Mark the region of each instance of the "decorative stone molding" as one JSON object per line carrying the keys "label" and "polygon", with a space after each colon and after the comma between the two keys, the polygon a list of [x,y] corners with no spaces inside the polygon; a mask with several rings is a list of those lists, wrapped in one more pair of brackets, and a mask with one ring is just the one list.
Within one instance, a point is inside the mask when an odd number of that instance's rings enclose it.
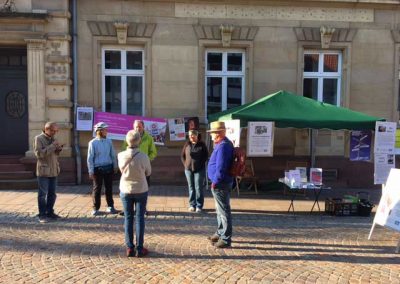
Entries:
{"label": "decorative stone molding", "polygon": [[47,39],[50,40],[69,41],[69,43],[72,39],[70,35],[65,33],[47,33],[46,36]]}
{"label": "decorative stone molding", "polygon": [[48,57],[47,55],[46,62],[49,63],[65,63],[69,64],[72,63],[72,60],[70,56],[62,55],[49,55]]}
{"label": "decorative stone molding", "polygon": [[320,28],[321,40],[321,46],[324,50],[325,49],[329,48],[334,31],[335,33],[335,28],[325,27],[327,26],[323,26]]}
{"label": "decorative stone molding", "polygon": [[65,100],[48,99],[48,106],[51,107],[59,107],[72,108],[73,104],[71,101]]}
{"label": "decorative stone molding", "polygon": [[129,24],[125,22],[115,22],[114,25],[116,32],[117,36],[117,40],[119,44],[126,44],[127,39],[127,35],[128,29]]}
{"label": "decorative stone molding", "polygon": [[46,83],[50,85],[59,85],[70,86],[72,85],[72,81],[71,79],[67,79],[51,78],[47,78]]}
{"label": "decorative stone molding", "polygon": [[[243,5],[190,3],[175,3],[175,17],[190,18],[202,18],[225,19],[238,19],[261,20],[265,19],[270,20],[277,20],[312,21],[364,22],[374,22],[374,9],[361,8],[357,7],[353,8],[307,7],[283,6],[269,6]],[[257,1],[260,3],[268,1]],[[213,2],[218,3],[218,1]]]}
{"label": "decorative stone molding", "polygon": [[44,39],[25,39],[25,41],[27,44],[28,51],[29,50],[44,50],[45,48],[46,40]]}
{"label": "decorative stone molding", "polygon": [[221,25],[220,28],[222,42],[222,46],[225,47],[229,47],[231,42],[232,34],[234,27],[230,25]]}
{"label": "decorative stone molding", "polygon": [[[303,28],[294,28],[294,31],[298,41],[318,42],[322,42],[321,32],[321,28],[311,28],[305,27]],[[331,42],[352,42],[356,34],[357,30],[355,29],[339,28],[335,28],[331,36],[330,41]]]}
{"label": "decorative stone molding", "polygon": [[258,31],[258,27],[238,26],[233,27],[232,25],[211,26],[205,25],[194,25],[193,27],[196,35],[199,40],[201,39],[218,40],[222,40],[223,30],[220,28],[222,27],[226,28],[231,26],[232,30],[230,33],[230,40],[244,40],[253,41]]}
{"label": "decorative stone molding", "polygon": [[[156,24],[152,23],[140,23],[126,22],[125,24],[130,27],[127,30],[127,37],[138,37],[151,38],[156,28]],[[93,36],[117,36],[117,32],[115,22],[92,21],[88,21],[87,23],[90,31]]]}

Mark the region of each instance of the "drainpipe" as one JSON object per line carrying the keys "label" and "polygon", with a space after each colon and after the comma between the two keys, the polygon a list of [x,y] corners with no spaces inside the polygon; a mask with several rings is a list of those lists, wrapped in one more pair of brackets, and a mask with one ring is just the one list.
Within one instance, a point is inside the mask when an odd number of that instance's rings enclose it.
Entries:
{"label": "drainpipe", "polygon": [[73,99],[74,113],[73,111],[74,119],[73,135],[74,137],[74,146],[76,163],[76,167],[77,185],[81,184],[82,180],[81,174],[82,170],[81,159],[81,155],[79,143],[79,134],[76,128],[77,122],[77,117],[78,95],[78,81],[77,58],[77,0],[72,0],[72,48],[73,49],[72,53],[73,75]]}

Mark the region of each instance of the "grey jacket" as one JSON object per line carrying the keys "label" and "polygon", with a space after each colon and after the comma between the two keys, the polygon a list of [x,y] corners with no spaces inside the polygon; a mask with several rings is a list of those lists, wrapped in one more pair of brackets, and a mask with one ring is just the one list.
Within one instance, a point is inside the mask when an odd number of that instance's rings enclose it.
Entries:
{"label": "grey jacket", "polygon": [[55,139],[48,136],[44,133],[37,135],[34,139],[34,144],[33,146],[35,155],[37,159],[36,171],[36,175],[42,177],[55,177],[59,175],[60,169],[58,159],[59,153],[56,149],[56,146],[54,145]]}

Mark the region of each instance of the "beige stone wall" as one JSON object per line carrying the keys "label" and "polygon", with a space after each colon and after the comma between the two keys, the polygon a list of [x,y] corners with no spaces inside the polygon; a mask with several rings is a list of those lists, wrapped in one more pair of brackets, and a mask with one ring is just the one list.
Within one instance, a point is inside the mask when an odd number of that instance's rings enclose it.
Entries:
{"label": "beige stone wall", "polygon": [[[239,46],[247,51],[248,57],[246,75],[247,80],[246,99],[250,101],[281,89],[298,92],[302,90],[302,48],[322,48],[319,40],[310,40],[300,42],[293,28],[309,28],[318,31],[321,25],[346,30],[355,30],[355,36],[348,39],[341,39],[332,43],[331,48],[343,51],[342,105],[349,108],[385,118],[392,121],[398,121],[397,103],[398,85],[394,73],[398,68],[398,60],[394,60],[395,50],[391,30],[397,28],[400,14],[397,9],[398,5],[396,1],[312,1],[257,1],[253,6],[242,1],[224,1],[223,5],[215,1],[179,1],[123,1],[85,0],[79,2],[79,103],[101,109],[101,64],[99,60],[102,44],[117,44],[116,36],[94,36],[88,27],[88,21],[152,23],[156,24],[156,29],[149,39],[128,37],[128,45],[144,46],[147,58],[146,75],[146,114],[156,117],[168,117],[194,115],[202,116],[204,112],[203,51],[210,46],[221,47],[221,42],[215,35],[205,39],[198,38],[193,26],[218,26],[222,24],[229,24],[237,27],[248,26],[258,28],[254,40],[232,41],[232,46]],[[308,131],[284,129],[277,131],[275,138],[276,154],[309,155]],[[345,144],[345,133],[342,131],[332,132],[321,131],[317,139],[317,155],[346,155]],[[86,145],[89,137],[81,135],[81,145]],[[364,3],[356,6],[351,3]]]}

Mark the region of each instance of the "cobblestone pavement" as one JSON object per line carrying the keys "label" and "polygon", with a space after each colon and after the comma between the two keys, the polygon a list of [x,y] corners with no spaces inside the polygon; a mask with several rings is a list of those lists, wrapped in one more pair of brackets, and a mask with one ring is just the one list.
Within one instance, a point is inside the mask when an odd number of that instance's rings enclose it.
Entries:
{"label": "cobblestone pavement", "polygon": [[[382,227],[375,228],[372,240],[366,240],[373,220],[368,217],[337,217],[305,213],[312,205],[312,199],[302,198],[294,203],[296,211],[305,211],[295,216],[286,212],[289,202],[287,197],[243,194],[240,198],[232,197],[234,232],[233,248],[216,250],[205,238],[215,231],[216,223],[213,201],[208,192],[205,204],[206,212],[201,214],[187,212],[185,187],[153,186],[148,208],[151,214],[146,220],[145,246],[149,248],[150,254],[145,258],[126,258],[123,231],[123,217],[105,214],[97,217],[90,216],[91,199],[88,194],[89,186],[59,187],[55,209],[64,219],[41,225],[36,219],[37,207],[36,203],[37,195],[35,191],[0,191],[0,283],[7,283],[76,283],[238,283],[400,283],[400,255],[393,253],[400,234]],[[117,209],[122,207],[117,194],[115,200]]]}

